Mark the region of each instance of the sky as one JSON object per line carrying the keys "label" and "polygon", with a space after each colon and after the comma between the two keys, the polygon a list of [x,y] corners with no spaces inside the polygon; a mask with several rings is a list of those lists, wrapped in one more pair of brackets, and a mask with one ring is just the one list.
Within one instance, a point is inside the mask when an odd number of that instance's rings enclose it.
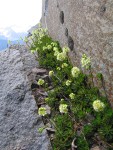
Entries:
{"label": "sky", "polygon": [[7,33],[7,30],[11,28],[12,29],[16,32],[26,32],[31,27],[35,25],[40,21],[42,10],[42,0],[0,0],[0,33],[5,34]]}

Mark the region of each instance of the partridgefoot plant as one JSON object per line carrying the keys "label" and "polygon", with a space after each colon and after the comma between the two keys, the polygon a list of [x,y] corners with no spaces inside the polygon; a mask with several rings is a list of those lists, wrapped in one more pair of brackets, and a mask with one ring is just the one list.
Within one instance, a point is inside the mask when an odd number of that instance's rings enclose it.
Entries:
{"label": "partridgefoot plant", "polygon": [[[44,88],[47,93],[47,97],[44,97],[44,101],[51,109],[51,114],[48,114],[46,107],[40,106],[38,113],[46,120],[50,121],[51,127],[55,129],[54,137],[51,139],[52,145],[54,150],[68,150],[72,149],[83,150],[89,150],[96,145],[100,147],[100,149],[113,150],[113,111],[109,105],[107,99],[99,94],[99,90],[98,87],[91,86],[92,83],[89,83],[89,78],[92,76],[89,71],[89,74],[85,74],[76,66],[72,66],[69,59],[68,54],[70,51],[68,47],[61,48],[58,42],[53,41],[51,37],[47,34],[47,30],[43,29],[40,27],[34,31],[31,37],[32,41],[31,52],[37,54],[37,58],[41,67],[48,69],[49,82],[42,80],[44,79],[38,79],[37,83],[39,87]],[[81,62],[81,67],[87,70],[91,69],[91,59],[84,54],[82,55]],[[39,129],[42,131],[44,130]]]}

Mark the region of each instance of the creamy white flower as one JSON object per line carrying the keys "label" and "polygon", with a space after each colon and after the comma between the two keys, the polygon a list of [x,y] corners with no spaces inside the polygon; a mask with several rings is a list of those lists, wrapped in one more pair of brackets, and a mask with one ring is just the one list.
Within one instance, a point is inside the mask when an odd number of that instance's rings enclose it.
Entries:
{"label": "creamy white flower", "polygon": [[57,47],[59,45],[55,42],[52,42],[51,45]]}
{"label": "creamy white flower", "polygon": [[62,98],[61,101],[62,102],[65,100]]}
{"label": "creamy white flower", "polygon": [[91,65],[91,61],[89,57],[87,57],[84,53],[81,60],[82,67],[85,67],[87,70]]}
{"label": "creamy white flower", "polygon": [[75,97],[75,94],[73,93],[72,93],[68,96],[72,99],[76,98]]}
{"label": "creamy white flower", "polygon": [[45,97],[45,101],[48,102],[49,100],[48,96],[46,99]]}
{"label": "creamy white flower", "polygon": [[53,50],[54,51],[59,51],[58,47],[54,47]]}
{"label": "creamy white flower", "polygon": [[57,67],[57,70],[61,70],[61,68],[59,67]]}
{"label": "creamy white flower", "polygon": [[64,61],[66,58],[67,57],[65,53],[61,52],[63,53],[58,53],[57,58],[57,60],[62,61]]}
{"label": "creamy white flower", "polygon": [[60,113],[67,113],[68,111],[67,106],[69,105],[65,104],[60,104],[59,109]]}
{"label": "creamy white flower", "polygon": [[44,84],[44,80],[43,79],[39,79],[37,83],[39,85],[43,85]]}
{"label": "creamy white flower", "polygon": [[93,107],[95,111],[100,112],[98,111],[103,111],[104,107],[105,109],[105,104],[99,100],[95,100],[93,103]]}
{"label": "creamy white flower", "polygon": [[68,80],[67,80],[65,84],[67,85],[65,86],[70,86],[70,85],[72,81]]}
{"label": "creamy white flower", "polygon": [[59,51],[55,51],[54,54],[54,56],[57,56],[59,53]]}
{"label": "creamy white flower", "polygon": [[39,49],[39,47],[37,47],[36,50],[37,52]]}
{"label": "creamy white flower", "polygon": [[53,48],[51,47],[53,46],[49,45],[46,47],[50,50]]}
{"label": "creamy white flower", "polygon": [[62,66],[62,68],[64,68],[68,66],[68,64],[67,63],[63,63]]}
{"label": "creamy white flower", "polygon": [[31,53],[34,53],[35,51],[36,50],[31,50]]}
{"label": "creamy white flower", "polygon": [[40,107],[38,111],[38,114],[42,116],[44,116],[48,113],[47,112],[45,107]]}
{"label": "creamy white flower", "polygon": [[49,75],[51,78],[54,74],[54,71],[49,71]]}
{"label": "creamy white flower", "polygon": [[62,48],[63,52],[63,53],[67,53],[71,51],[70,50],[69,47],[64,47]]}
{"label": "creamy white flower", "polygon": [[43,46],[43,51],[44,51],[48,48],[46,46]]}
{"label": "creamy white flower", "polygon": [[77,67],[73,67],[71,71],[72,76],[74,77],[78,77],[80,73],[80,69]]}

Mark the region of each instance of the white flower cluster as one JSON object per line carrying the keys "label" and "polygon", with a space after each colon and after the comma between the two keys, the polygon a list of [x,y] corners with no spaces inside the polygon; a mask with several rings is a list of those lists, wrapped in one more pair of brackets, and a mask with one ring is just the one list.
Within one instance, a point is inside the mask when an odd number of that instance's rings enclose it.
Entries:
{"label": "white flower cluster", "polygon": [[54,71],[49,71],[49,75],[51,78],[54,74]]}
{"label": "white flower cluster", "polygon": [[98,111],[103,111],[104,107],[105,109],[105,104],[99,100],[95,100],[93,103],[93,107],[95,111],[100,112]]}
{"label": "white flower cluster", "polygon": [[68,96],[72,99],[76,98],[75,97],[75,94],[73,93],[72,93]]}
{"label": "white flower cluster", "polygon": [[52,42],[51,45],[55,47],[59,46],[58,45],[56,42]]}
{"label": "white flower cluster", "polygon": [[59,109],[60,113],[67,113],[68,111],[67,105],[68,106],[69,105],[65,104],[60,104]]}
{"label": "white flower cluster", "polygon": [[31,37],[33,40],[37,40],[37,37],[39,41],[41,41],[39,40],[47,34],[47,29],[43,29],[41,25],[42,24],[38,24],[38,28],[32,31],[32,36]]}
{"label": "white flower cluster", "polygon": [[64,47],[62,48],[63,52],[64,53],[69,53],[70,51],[69,47]]}
{"label": "white flower cluster", "polygon": [[54,51],[59,51],[58,47],[54,47],[53,50]]}
{"label": "white flower cluster", "polygon": [[78,77],[80,73],[80,69],[77,67],[73,67],[71,71],[72,76],[74,77]]}
{"label": "white flower cluster", "polygon": [[58,47],[54,47],[53,49],[54,53],[54,56],[57,56],[59,54],[59,50]]}
{"label": "white flower cluster", "polygon": [[38,114],[42,116],[44,116],[48,113],[47,112],[45,107],[40,107],[38,111]]}
{"label": "white flower cluster", "polygon": [[84,68],[89,69],[91,65],[91,61],[89,57],[87,57],[84,53],[81,60],[82,67],[86,67]]}
{"label": "white flower cluster", "polygon": [[60,71],[62,69],[60,67],[56,67],[58,68],[56,69]]}
{"label": "white flower cluster", "polygon": [[55,51],[54,54],[54,56],[57,56],[59,53],[59,51]]}
{"label": "white flower cluster", "polygon": [[62,68],[64,68],[68,66],[68,64],[67,63],[63,63],[62,66]]}
{"label": "white flower cluster", "polygon": [[67,47],[63,47],[62,49],[62,53],[61,51],[60,53],[58,47],[54,47],[53,49],[54,53],[54,56],[58,57],[57,58],[57,60],[62,61],[64,61],[67,57],[67,53],[71,50]]}
{"label": "white flower cluster", "polygon": [[43,46],[43,51],[44,51],[48,48],[46,46]]}
{"label": "white flower cluster", "polygon": [[62,61],[64,61],[67,57],[65,53],[61,52],[62,53],[58,53],[57,56],[57,60]]}
{"label": "white flower cluster", "polygon": [[65,84],[67,85],[65,86],[70,86],[70,85],[72,81],[68,80],[67,80]]}
{"label": "white flower cluster", "polygon": [[43,79],[39,79],[37,83],[39,85],[43,85],[44,84],[44,80]]}
{"label": "white flower cluster", "polygon": [[51,47],[53,46],[49,45],[48,44],[47,49],[51,50],[53,48]]}
{"label": "white flower cluster", "polygon": [[32,55],[34,52],[35,54],[35,50],[31,50]]}

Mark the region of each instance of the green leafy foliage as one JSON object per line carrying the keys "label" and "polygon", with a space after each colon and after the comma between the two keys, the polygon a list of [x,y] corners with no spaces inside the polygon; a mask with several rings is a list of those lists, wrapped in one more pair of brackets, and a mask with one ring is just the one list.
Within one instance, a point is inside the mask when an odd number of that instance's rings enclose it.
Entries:
{"label": "green leafy foliage", "polygon": [[[93,140],[95,133],[104,141],[109,143],[107,144],[113,146],[113,111],[110,106],[108,102],[104,97],[100,96],[98,88],[91,85],[88,80],[90,77],[90,80],[93,76],[89,70],[90,74],[85,74],[81,71],[79,72],[80,69],[76,67],[72,73],[73,67],[69,60],[68,53],[69,53],[68,48],[61,48],[58,42],[52,40],[44,29],[40,28],[33,34],[33,43],[31,46],[31,51],[33,50],[34,53],[37,53],[40,66],[52,70],[53,73],[51,77],[51,84],[52,88],[50,91],[48,86],[45,90],[49,94],[45,101],[51,108],[51,113],[52,119],[55,125],[56,131],[53,141],[52,140],[54,150],[66,150],[70,148],[72,142],[75,137],[77,138],[76,144],[79,150],[89,150],[93,144]],[[90,59],[85,54],[82,60],[82,67],[85,67],[86,70],[91,69],[91,63]],[[65,113],[60,112],[59,108],[60,104],[66,104],[68,107],[68,112],[63,112]],[[80,135],[78,135],[77,128],[80,126],[82,126]],[[100,80],[102,78],[102,74],[98,73],[97,76]],[[72,100],[69,95],[72,93],[75,95]],[[96,100],[101,103],[95,103],[95,108],[93,105]],[[90,114],[89,117],[88,119],[87,114]],[[110,147],[108,145],[108,150]],[[75,127],[76,124],[76,129]]]}
{"label": "green leafy foliage", "polygon": [[89,150],[89,146],[87,142],[84,138],[84,136],[80,135],[82,136],[78,136],[77,138],[77,142],[76,145],[77,145],[77,149],[82,150]]}
{"label": "green leafy foliage", "polygon": [[74,133],[72,129],[73,128],[73,124],[71,120],[67,114],[63,114],[65,115],[57,115],[54,117],[54,121],[56,125],[57,129],[56,127],[56,131],[55,138],[53,143],[54,145],[54,149],[57,150],[69,149],[71,145],[71,143],[75,134]]}

